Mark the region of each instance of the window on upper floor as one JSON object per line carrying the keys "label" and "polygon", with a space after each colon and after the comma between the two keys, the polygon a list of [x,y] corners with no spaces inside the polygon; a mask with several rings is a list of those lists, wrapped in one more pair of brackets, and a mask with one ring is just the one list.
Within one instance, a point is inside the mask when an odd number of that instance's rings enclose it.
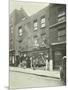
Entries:
{"label": "window on upper floor", "polygon": [[33,23],[34,30],[37,30],[38,28],[38,24],[36,19]]}
{"label": "window on upper floor", "polygon": [[42,33],[44,34],[41,34],[42,42],[42,46],[46,46],[47,42],[46,36],[47,38],[46,33]]}
{"label": "window on upper floor", "polygon": [[62,41],[66,40],[66,30],[64,28],[60,30],[58,30],[58,41]]}
{"label": "window on upper floor", "polygon": [[24,22],[25,18],[25,17],[23,17],[22,19]]}
{"label": "window on upper floor", "polygon": [[45,27],[46,25],[46,24],[45,20],[46,22],[45,17],[44,15],[42,18],[41,16],[41,28]]}
{"label": "window on upper floor", "polygon": [[41,37],[43,41],[46,39],[46,33],[42,33],[44,34],[41,34]]}
{"label": "window on upper floor", "polygon": [[22,36],[23,34],[22,27],[20,27],[18,28],[19,32],[19,36]]}
{"label": "window on upper floor", "polygon": [[58,22],[64,21],[66,18],[66,16],[65,11],[60,8],[58,12]]}
{"label": "window on upper floor", "polygon": [[38,37],[38,35],[35,35],[33,36],[34,40],[34,46],[37,47],[39,46]]}
{"label": "window on upper floor", "polygon": [[35,39],[34,43],[35,47],[39,47],[39,44],[37,39]]}

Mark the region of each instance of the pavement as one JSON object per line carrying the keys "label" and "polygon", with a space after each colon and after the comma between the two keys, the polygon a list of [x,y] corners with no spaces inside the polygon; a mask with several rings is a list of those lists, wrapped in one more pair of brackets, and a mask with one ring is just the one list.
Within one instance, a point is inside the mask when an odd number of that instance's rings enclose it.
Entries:
{"label": "pavement", "polygon": [[39,76],[48,77],[53,78],[60,79],[60,73],[61,72],[57,71],[52,70],[54,71],[42,70],[35,70],[28,68],[24,69],[19,67],[10,67],[9,70],[13,72],[17,72],[24,73],[31,74]]}

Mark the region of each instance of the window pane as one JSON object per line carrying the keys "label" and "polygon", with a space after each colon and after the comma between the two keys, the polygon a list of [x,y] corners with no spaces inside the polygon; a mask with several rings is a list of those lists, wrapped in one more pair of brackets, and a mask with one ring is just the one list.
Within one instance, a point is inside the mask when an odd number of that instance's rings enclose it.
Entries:
{"label": "window pane", "polygon": [[39,45],[37,39],[35,41],[35,46],[38,47]]}
{"label": "window pane", "polygon": [[65,12],[63,11],[59,13],[58,17],[64,16],[65,14]]}
{"label": "window pane", "polygon": [[42,18],[41,21],[41,23],[45,23],[45,18]]}
{"label": "window pane", "polygon": [[40,25],[42,26],[40,27],[45,27],[45,23],[44,23]]}
{"label": "window pane", "polygon": [[38,26],[37,20],[35,20],[34,23],[34,30],[37,30]]}
{"label": "window pane", "polygon": [[62,36],[66,34],[66,31],[65,30],[61,30],[59,31],[58,32],[58,36]]}
{"label": "window pane", "polygon": [[65,20],[65,16],[58,18],[58,20],[59,22]]}
{"label": "window pane", "polygon": [[66,39],[66,35],[62,35],[64,36],[60,36],[58,37],[58,41],[65,41]]}
{"label": "window pane", "polygon": [[22,33],[22,28],[20,26],[19,31],[19,35],[22,36],[23,32]]}
{"label": "window pane", "polygon": [[34,30],[37,30],[37,27],[34,27]]}
{"label": "window pane", "polygon": [[59,13],[58,14],[58,22],[65,20],[65,11],[64,11],[60,9]]}
{"label": "window pane", "polygon": [[45,17],[44,17],[42,18],[41,19],[41,27],[45,27]]}
{"label": "window pane", "polygon": [[37,44],[37,40],[35,40],[35,44]]}
{"label": "window pane", "polygon": [[37,22],[34,22],[34,27],[38,26],[37,25]]}

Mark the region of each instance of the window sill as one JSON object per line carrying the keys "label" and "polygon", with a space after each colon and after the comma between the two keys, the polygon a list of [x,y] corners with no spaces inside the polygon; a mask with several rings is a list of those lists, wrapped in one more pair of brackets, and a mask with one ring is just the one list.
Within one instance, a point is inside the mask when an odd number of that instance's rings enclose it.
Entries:
{"label": "window sill", "polygon": [[44,27],[40,27],[40,29],[46,28],[46,26]]}
{"label": "window sill", "polygon": [[38,30],[33,30],[34,32],[39,30],[37,29]]}

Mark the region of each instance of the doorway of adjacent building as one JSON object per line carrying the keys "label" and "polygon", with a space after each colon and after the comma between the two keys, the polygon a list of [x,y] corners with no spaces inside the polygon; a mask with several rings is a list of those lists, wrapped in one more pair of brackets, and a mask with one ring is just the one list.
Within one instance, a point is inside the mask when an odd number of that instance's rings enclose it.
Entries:
{"label": "doorway of adjacent building", "polygon": [[59,70],[60,68],[63,56],[66,56],[66,50],[55,50],[53,53],[53,63],[54,67],[53,65],[54,70]]}

